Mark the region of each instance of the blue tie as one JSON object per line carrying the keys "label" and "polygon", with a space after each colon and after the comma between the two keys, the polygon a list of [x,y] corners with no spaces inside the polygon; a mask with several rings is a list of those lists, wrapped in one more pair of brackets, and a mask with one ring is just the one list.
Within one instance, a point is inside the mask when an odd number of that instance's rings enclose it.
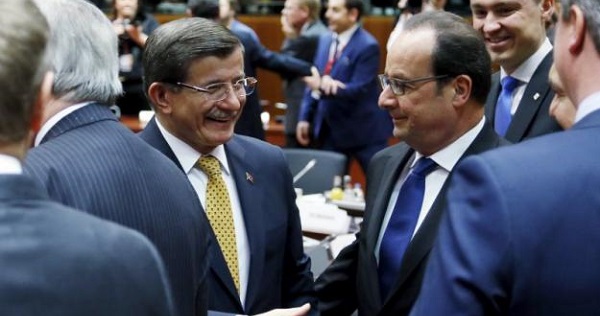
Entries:
{"label": "blue tie", "polygon": [[394,282],[398,277],[399,272],[403,256],[409,244],[416,226],[422,204],[425,187],[425,177],[438,166],[434,161],[429,158],[421,158],[415,165],[407,177],[401,188],[393,211],[381,242],[379,256],[379,262],[378,271],[380,284],[381,296],[383,300],[386,298]]}
{"label": "blue tie", "polygon": [[497,101],[495,116],[495,121],[494,123],[496,132],[500,135],[504,136],[511,122],[512,117],[511,115],[512,99],[512,95],[515,88],[519,85],[520,81],[510,76],[505,76],[501,82],[502,90],[499,97]]}

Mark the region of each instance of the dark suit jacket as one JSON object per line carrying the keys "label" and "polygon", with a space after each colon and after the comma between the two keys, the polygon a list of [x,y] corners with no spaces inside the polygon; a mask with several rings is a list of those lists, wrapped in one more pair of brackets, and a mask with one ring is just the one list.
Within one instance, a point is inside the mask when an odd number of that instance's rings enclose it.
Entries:
{"label": "dark suit jacket", "polygon": [[440,225],[439,238],[432,251],[421,294],[413,312],[417,315],[600,315],[600,268],[600,211],[600,200],[598,190],[600,186],[600,166],[598,159],[600,152],[600,111],[594,111],[567,131],[544,136],[467,159],[459,165],[450,188],[448,208]]}
{"label": "dark suit jacket", "polygon": [[[320,21],[313,21],[297,38],[285,40],[280,53],[295,57],[306,61],[312,63],[314,59],[320,35],[328,31],[326,26]],[[301,75],[284,72],[281,74],[284,79],[284,95],[287,106],[285,120],[285,133],[289,135],[295,135],[299,112],[302,99],[306,86]]]}
{"label": "dark suit jacket", "polygon": [[[210,310],[242,314],[257,314],[276,308],[297,307],[307,302],[315,306],[312,274],[310,270],[310,259],[304,254],[299,216],[295,201],[295,194],[292,184],[292,177],[280,148],[249,137],[235,135],[232,139],[225,144],[229,165],[235,180],[247,232],[251,258],[245,308],[243,308],[221,251],[215,240],[209,274],[210,295],[209,306]],[[160,132],[154,117],[140,135],[144,140],[167,156],[181,167],[175,155]]]}
{"label": "dark suit jacket", "polygon": [[[339,89],[336,95],[332,96],[321,95],[320,101],[313,98],[309,89],[305,92],[301,107],[299,120],[311,122],[314,134],[318,137],[322,126],[325,122],[330,128],[330,136],[337,149],[343,149],[385,142],[391,136],[392,122],[387,112],[379,109],[377,105],[380,89],[377,83],[377,75],[379,67],[380,53],[378,43],[373,36],[363,29],[359,27],[343,50],[333,66],[330,74],[332,78],[341,81],[346,85],[346,89]],[[328,33],[321,36],[313,64],[323,73],[329,57],[329,52],[332,41],[332,33]]]}
{"label": "dark suit jacket", "polygon": [[208,221],[190,184],[173,163],[145,143],[118,121],[107,107],[97,104],[92,104],[75,111],[62,119],[50,130],[39,146],[30,150],[24,165],[26,171],[45,187],[51,199],[137,230],[148,237],[157,247],[165,263],[171,282],[174,301],[179,315],[196,315],[206,313],[206,277],[208,266],[206,259],[209,234]]}
{"label": "dark suit jacket", "polygon": [[139,233],[50,201],[42,189],[28,177],[23,175],[0,175],[0,264],[2,268],[0,274],[0,309],[2,315],[54,315],[58,316],[81,315],[174,315],[167,277],[156,249]]}
{"label": "dark suit jacket", "polygon": [[[418,295],[426,263],[435,238],[440,217],[447,202],[446,192],[450,177],[446,181],[424,221],[412,240],[406,251],[397,280],[386,300],[382,302],[379,289],[377,265],[374,251],[392,191],[402,170],[415,152],[407,144],[401,143],[384,150],[375,155],[369,167],[367,178],[366,210],[361,230],[356,241],[342,251],[330,266],[317,280],[316,289],[322,315],[348,315],[358,308],[359,315],[372,316],[395,315],[407,315]],[[507,143],[495,133],[490,124],[487,123],[461,158],[494,148]]]}
{"label": "dark suit jacket", "polygon": [[[553,98],[554,94],[549,84],[548,74],[553,61],[553,56],[551,51],[544,59],[536,70],[527,86],[522,99],[515,113],[504,137],[511,142],[516,143],[525,139],[563,130],[555,119],[549,116],[549,108]],[[493,124],[495,118],[496,104],[501,90],[500,79],[500,73],[498,72],[492,75],[492,87],[487,99],[485,107],[485,114],[487,119]]]}
{"label": "dark suit jacket", "polygon": [[[265,48],[261,43],[256,33],[248,26],[236,20],[231,25],[231,30],[240,40],[244,47],[244,71],[247,76],[257,77],[256,67],[260,67],[272,71],[290,73],[296,75],[307,76],[311,74],[310,68],[312,64],[293,57],[276,53]],[[235,132],[242,135],[251,136],[260,139],[264,139],[264,131],[260,116],[262,109],[257,89],[254,93],[247,97],[246,103],[243,111],[235,127]]]}

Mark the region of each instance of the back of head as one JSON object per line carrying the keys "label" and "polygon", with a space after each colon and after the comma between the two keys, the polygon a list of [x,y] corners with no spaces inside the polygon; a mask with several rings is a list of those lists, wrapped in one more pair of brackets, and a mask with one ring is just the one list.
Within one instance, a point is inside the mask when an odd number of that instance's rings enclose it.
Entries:
{"label": "back of head", "polygon": [[191,13],[192,17],[196,17],[209,19],[215,21],[219,19],[219,5],[218,0],[189,0],[188,3],[188,7]]}
{"label": "back of head", "polygon": [[33,105],[36,99],[44,75],[47,69],[45,55],[48,32],[47,23],[35,5],[31,0],[1,0],[0,5],[0,52],[0,145],[15,143],[25,140],[29,133],[33,110]]}
{"label": "back of head", "polygon": [[433,75],[447,75],[450,79],[460,75],[468,75],[472,81],[472,89],[471,98],[484,106],[485,102],[491,86],[491,59],[486,49],[484,41],[480,33],[459,16],[445,11],[430,11],[417,14],[407,21],[404,30],[409,31],[421,28],[429,28],[435,32],[436,42],[432,54]]}
{"label": "back of head", "polygon": [[165,24],[156,29],[149,37],[146,43],[143,56],[144,80],[144,88],[146,92],[153,82],[165,82],[169,83],[182,82],[186,81],[189,64],[198,59],[212,56],[223,58],[228,56],[241,46],[239,39],[225,27],[212,21],[201,18],[187,18],[173,21]]}
{"label": "back of head", "polygon": [[108,104],[112,104],[118,95],[122,94],[122,88],[118,76],[119,66],[117,44],[117,37],[108,18],[95,6],[84,0],[35,0],[48,22],[51,32],[48,50],[49,50],[51,68],[55,73],[52,91],[55,97],[65,102],[74,103],[93,101]]}
{"label": "back of head", "polygon": [[586,30],[589,35],[593,40],[596,51],[600,54],[600,5],[597,0],[561,0],[562,14],[562,19],[569,19],[569,9],[572,5],[576,5],[580,7],[585,17],[586,26]]}

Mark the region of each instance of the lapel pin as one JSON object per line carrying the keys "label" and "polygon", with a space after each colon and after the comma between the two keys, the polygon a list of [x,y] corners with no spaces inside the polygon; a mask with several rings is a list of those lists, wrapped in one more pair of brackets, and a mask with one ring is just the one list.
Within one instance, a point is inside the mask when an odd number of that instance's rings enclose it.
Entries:
{"label": "lapel pin", "polygon": [[248,172],[245,173],[246,177],[246,180],[252,183],[252,184],[254,183],[254,179],[252,175]]}
{"label": "lapel pin", "polygon": [[537,101],[539,99],[540,95],[539,93],[535,93],[533,97],[533,99]]}

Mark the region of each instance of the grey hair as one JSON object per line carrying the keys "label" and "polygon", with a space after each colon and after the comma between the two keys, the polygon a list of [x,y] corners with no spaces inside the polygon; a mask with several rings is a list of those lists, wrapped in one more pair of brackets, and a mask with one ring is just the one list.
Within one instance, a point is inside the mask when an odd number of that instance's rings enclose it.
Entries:
{"label": "grey hair", "polygon": [[0,103],[0,144],[10,144],[25,140],[28,135],[33,114],[35,100],[37,99],[41,83],[47,70],[45,56],[48,34],[48,27],[45,19],[31,0],[1,0],[0,5],[0,53]]}
{"label": "grey hair", "polygon": [[48,47],[50,55],[51,66],[55,74],[52,90],[54,95],[61,100],[74,103],[93,101],[110,105],[122,92],[122,86],[118,76],[119,68],[117,37],[109,20],[98,8],[84,0],[34,0],[48,21],[50,27],[51,35]]}
{"label": "grey hair", "polygon": [[562,19],[565,20],[569,18],[569,8],[574,5],[579,6],[584,15],[585,19],[587,32],[589,33],[593,40],[597,52],[600,53],[600,4],[598,0],[561,0],[562,14]]}

